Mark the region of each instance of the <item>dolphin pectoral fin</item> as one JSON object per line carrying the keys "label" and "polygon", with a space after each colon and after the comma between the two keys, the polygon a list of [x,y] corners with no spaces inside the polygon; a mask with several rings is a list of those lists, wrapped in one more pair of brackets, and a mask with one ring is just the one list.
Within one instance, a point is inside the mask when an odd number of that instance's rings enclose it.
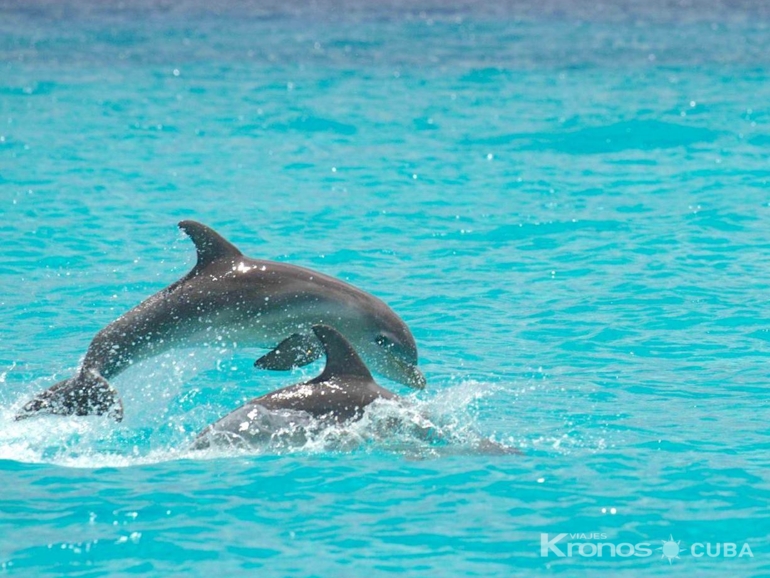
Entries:
{"label": "dolphin pectoral fin", "polygon": [[24,405],[20,412],[14,417],[18,421],[42,413],[58,415],[107,415],[119,423],[123,418],[123,408],[122,403],[115,389],[101,376],[95,373],[81,374],[75,377],[58,383],[40,394]]}
{"label": "dolphin pectoral fin", "polygon": [[283,341],[268,353],[261,357],[255,362],[255,366],[270,370],[286,370],[307,365],[318,359],[322,356],[323,350],[316,339],[312,335],[295,333]]}

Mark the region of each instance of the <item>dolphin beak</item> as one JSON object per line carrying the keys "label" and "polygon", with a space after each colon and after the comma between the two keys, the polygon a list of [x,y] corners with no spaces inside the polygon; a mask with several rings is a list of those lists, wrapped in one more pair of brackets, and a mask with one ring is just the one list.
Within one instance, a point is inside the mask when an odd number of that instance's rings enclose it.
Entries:
{"label": "dolphin beak", "polygon": [[427,381],[423,373],[415,366],[413,368],[413,372],[414,380],[409,384],[413,387],[420,390],[425,389],[426,385],[427,385]]}
{"label": "dolphin beak", "polygon": [[410,387],[419,390],[426,388],[427,382],[425,376],[417,366],[401,362],[400,365],[405,378],[404,383]]}

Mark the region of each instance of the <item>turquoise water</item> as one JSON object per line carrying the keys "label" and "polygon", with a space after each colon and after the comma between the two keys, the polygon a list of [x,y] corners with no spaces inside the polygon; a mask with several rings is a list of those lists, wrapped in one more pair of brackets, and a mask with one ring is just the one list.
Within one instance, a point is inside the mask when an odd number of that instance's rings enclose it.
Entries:
{"label": "turquoise water", "polygon": [[[770,251],[770,13],[759,4],[572,3],[549,0],[528,5],[426,4],[178,3],[16,2],[0,3],[0,202],[0,573],[22,576],[218,575],[331,576],[694,575],[770,575],[770,436],[768,395]],[[11,420],[29,396],[72,374],[96,331],[191,268],[195,250],[174,224],[186,217],[214,226],[252,257],[292,262],[346,279],[386,300],[412,327],[430,386],[420,394],[381,379],[441,426],[454,443],[445,452],[401,432],[378,440],[366,431],[379,417],[301,447],[273,448],[251,455],[186,451],[195,433],[250,398],[314,374],[319,365],[282,375],[256,370],[258,350],[178,351],[141,364],[112,381],[124,397],[126,420],[118,426],[102,418]],[[524,456],[477,456],[467,445],[478,434],[521,449]],[[633,545],[633,556],[589,555],[599,542]],[[540,544],[564,532],[560,556]],[[583,545],[568,557],[567,541]]]}

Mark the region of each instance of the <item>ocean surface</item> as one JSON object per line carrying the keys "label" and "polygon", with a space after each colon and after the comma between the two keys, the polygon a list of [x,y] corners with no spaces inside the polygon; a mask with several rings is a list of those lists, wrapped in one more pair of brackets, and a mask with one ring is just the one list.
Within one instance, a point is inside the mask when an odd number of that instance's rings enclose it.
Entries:
{"label": "ocean surface", "polygon": [[[760,2],[438,2],[269,2],[0,0],[0,576],[442,576],[770,576],[770,187],[770,7]],[[193,245],[175,226],[182,218],[204,221],[251,256],[307,266],[350,282],[384,299],[412,327],[429,387],[418,393],[380,377],[379,383],[408,398],[414,415],[427,416],[447,441],[438,445],[400,431],[382,432],[388,411],[373,409],[360,424],[339,428],[301,445],[196,453],[187,449],[198,431],[251,398],[315,375],[323,363],[285,374],[258,370],[252,362],[266,351],[235,348],[178,350],[138,364],[112,380],[125,404],[125,420],[44,417],[15,423],[13,415],[27,399],[75,371],[96,331],[188,271],[196,259]],[[521,455],[493,456],[473,449],[482,437],[521,450]]]}

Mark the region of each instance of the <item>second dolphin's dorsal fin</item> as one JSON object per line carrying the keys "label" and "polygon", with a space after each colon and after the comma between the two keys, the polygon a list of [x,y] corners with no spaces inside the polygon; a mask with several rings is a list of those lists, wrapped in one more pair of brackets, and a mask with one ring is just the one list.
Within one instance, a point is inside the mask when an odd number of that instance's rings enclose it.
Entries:
{"label": "second dolphin's dorsal fin", "polygon": [[312,330],[321,342],[326,353],[326,365],[323,373],[312,381],[316,383],[328,381],[337,376],[354,377],[374,381],[368,369],[349,342],[336,330],[326,325],[315,325]]}
{"label": "second dolphin's dorsal fin", "polygon": [[243,255],[240,250],[212,229],[200,223],[190,220],[180,221],[178,225],[191,239],[196,246],[197,254],[197,263],[195,269],[200,270],[219,259],[230,257],[238,257]]}

